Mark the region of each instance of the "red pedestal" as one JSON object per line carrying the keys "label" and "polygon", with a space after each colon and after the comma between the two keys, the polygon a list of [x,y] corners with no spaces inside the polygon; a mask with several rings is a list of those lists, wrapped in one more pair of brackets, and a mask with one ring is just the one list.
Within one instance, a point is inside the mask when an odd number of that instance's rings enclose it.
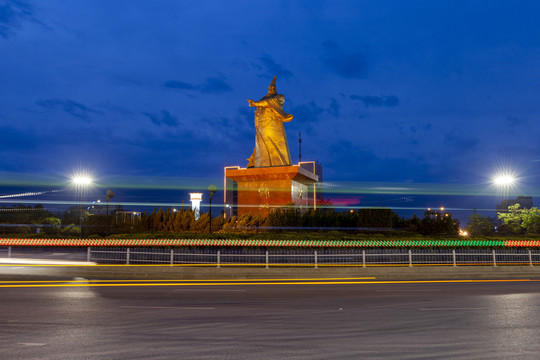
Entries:
{"label": "red pedestal", "polygon": [[307,207],[314,203],[313,199],[308,199],[308,191],[307,187],[318,182],[318,176],[311,172],[296,165],[290,166],[267,167],[261,168],[245,168],[231,167],[225,168],[225,179],[226,185],[225,204],[237,209],[237,215],[240,216],[245,214],[260,215],[266,216],[271,209],[284,206],[293,203],[298,206]]}

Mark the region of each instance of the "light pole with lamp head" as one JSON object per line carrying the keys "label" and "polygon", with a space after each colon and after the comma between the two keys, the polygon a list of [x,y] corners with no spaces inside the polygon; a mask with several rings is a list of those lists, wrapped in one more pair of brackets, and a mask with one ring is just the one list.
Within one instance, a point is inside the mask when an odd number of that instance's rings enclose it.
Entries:
{"label": "light pole with lamp head", "polygon": [[109,202],[112,197],[114,197],[114,192],[111,190],[107,190],[105,198],[107,203],[106,206],[106,217],[107,225],[106,227],[107,235],[109,235],[109,226],[110,222],[109,217]]}
{"label": "light pole with lamp head", "polygon": [[498,175],[494,177],[493,182],[496,186],[500,188],[502,192],[502,196],[501,207],[506,209],[507,211],[508,207],[508,202],[510,199],[511,189],[514,184],[516,179],[513,175],[509,173]]}
{"label": "light pole with lamp head", "polygon": [[72,182],[75,186],[78,193],[79,205],[79,223],[81,234],[81,238],[83,235],[82,219],[83,217],[83,206],[82,204],[84,191],[91,185],[93,181],[91,177],[87,175],[76,175],[72,178]]}

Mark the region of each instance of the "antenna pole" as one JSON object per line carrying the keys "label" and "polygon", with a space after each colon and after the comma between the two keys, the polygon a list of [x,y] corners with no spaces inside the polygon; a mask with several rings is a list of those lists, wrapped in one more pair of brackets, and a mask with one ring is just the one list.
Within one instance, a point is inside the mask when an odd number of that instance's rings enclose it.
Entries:
{"label": "antenna pole", "polygon": [[301,132],[299,132],[299,163],[300,163],[302,158],[301,149],[301,145],[302,141],[301,136]]}

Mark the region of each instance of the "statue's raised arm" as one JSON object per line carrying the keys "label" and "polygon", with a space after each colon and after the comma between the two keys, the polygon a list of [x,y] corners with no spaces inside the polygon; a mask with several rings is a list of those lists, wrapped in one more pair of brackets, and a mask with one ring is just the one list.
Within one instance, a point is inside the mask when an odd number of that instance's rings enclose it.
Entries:
{"label": "statue's raised arm", "polygon": [[251,99],[249,99],[247,100],[250,107],[263,107],[268,106],[268,104],[265,100],[255,101]]}
{"label": "statue's raised arm", "polygon": [[287,138],[284,127],[283,122],[288,122],[293,119],[293,115],[285,113],[283,109],[285,98],[282,94],[277,93],[275,84],[276,80],[276,75],[272,81],[268,90],[268,94],[258,101],[248,99],[248,103],[250,107],[256,107],[255,116],[256,139],[254,152],[248,160],[248,167],[281,166],[286,166],[291,165],[291,161]]}

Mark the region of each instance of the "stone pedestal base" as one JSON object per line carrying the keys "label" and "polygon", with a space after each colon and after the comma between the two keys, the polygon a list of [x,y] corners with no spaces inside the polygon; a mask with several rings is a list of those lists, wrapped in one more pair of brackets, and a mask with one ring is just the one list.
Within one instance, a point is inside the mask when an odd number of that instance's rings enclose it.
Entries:
{"label": "stone pedestal base", "polygon": [[226,208],[231,209],[231,213],[240,216],[246,214],[266,216],[273,208],[281,207],[293,204],[307,208],[315,203],[314,199],[308,199],[308,186],[318,183],[318,176],[311,172],[297,165],[287,166],[256,168],[249,168],[229,167],[225,168],[225,202]]}

